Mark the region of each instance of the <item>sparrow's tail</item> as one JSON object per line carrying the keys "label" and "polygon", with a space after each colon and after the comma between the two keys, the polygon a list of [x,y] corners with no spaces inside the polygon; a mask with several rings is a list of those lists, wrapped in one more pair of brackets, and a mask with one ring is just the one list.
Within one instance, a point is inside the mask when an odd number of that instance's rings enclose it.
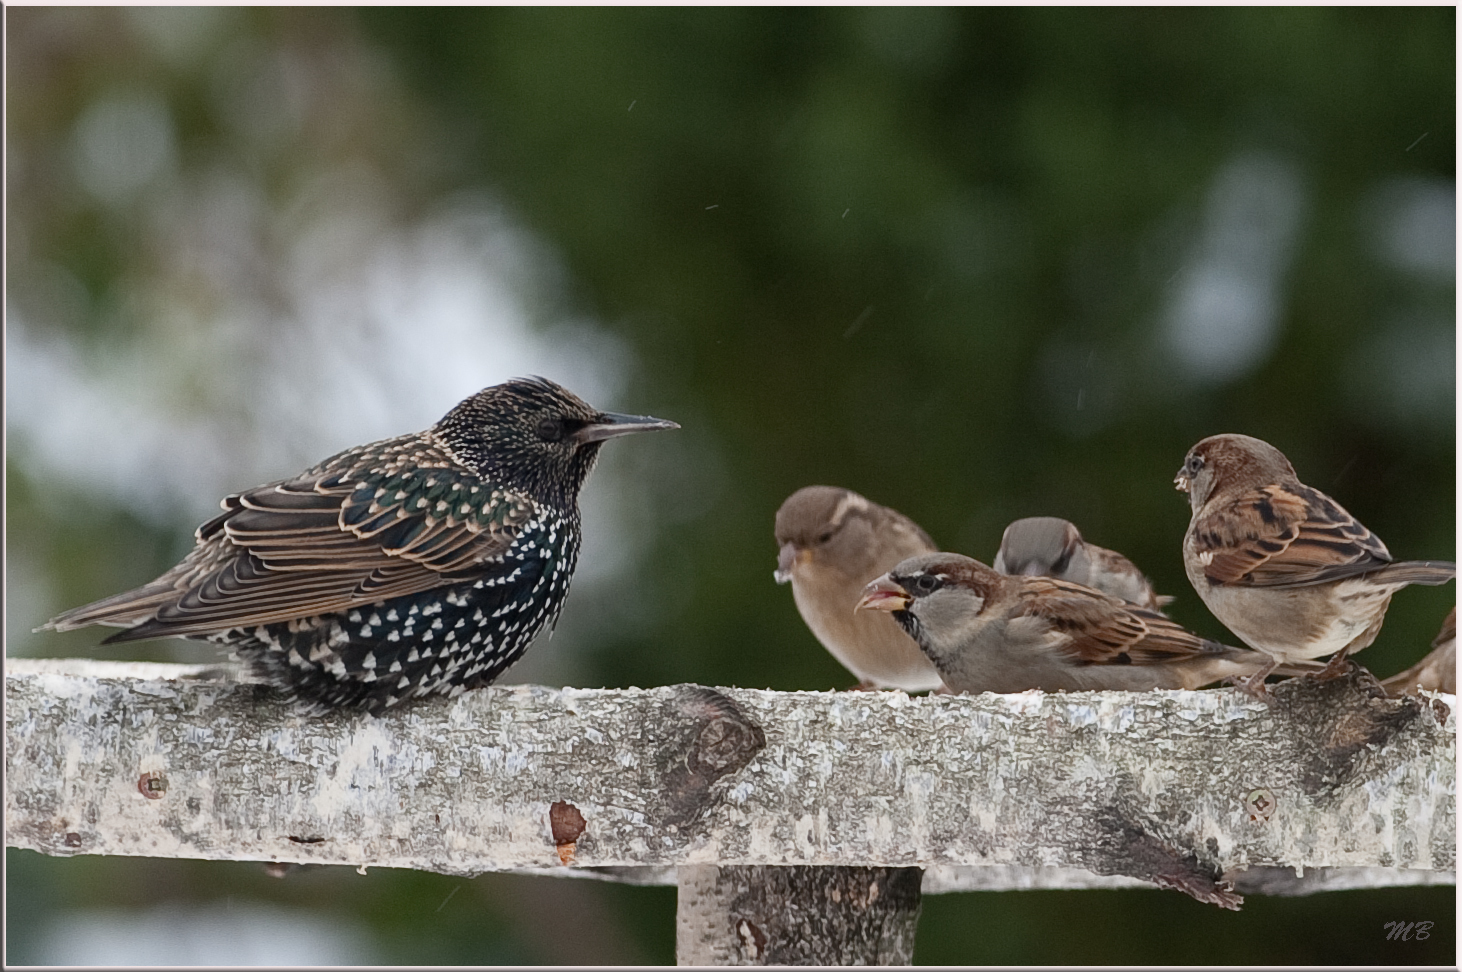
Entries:
{"label": "sparrow's tail", "polygon": [[1416,584],[1436,586],[1448,583],[1456,577],[1456,566],[1455,562],[1433,561],[1406,561],[1393,563],[1366,575],[1368,579],[1390,584]]}

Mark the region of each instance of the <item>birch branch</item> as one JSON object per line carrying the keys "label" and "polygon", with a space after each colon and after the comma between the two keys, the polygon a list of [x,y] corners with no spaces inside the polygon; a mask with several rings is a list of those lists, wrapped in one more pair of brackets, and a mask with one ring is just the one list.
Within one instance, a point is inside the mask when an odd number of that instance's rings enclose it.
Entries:
{"label": "birch branch", "polygon": [[[1408,886],[1456,886],[1455,871],[1404,869],[1376,867],[1339,867],[1302,869],[1256,866],[1227,875],[1240,895],[1301,896],[1328,891],[1355,890]],[[1117,875],[1099,875],[1081,868],[996,865],[969,866],[935,865],[925,869],[922,882],[923,895],[973,891],[1133,889],[1153,888],[1153,882]],[[513,869],[510,873],[532,876],[554,875],[646,886],[678,886],[678,869],[670,866],[644,867],[590,867],[547,869]]]}
{"label": "birch branch", "polygon": [[1406,883],[1455,881],[1455,697],[1385,698],[1364,677],[1281,683],[1272,707],[1232,691],[907,697],[900,693],[792,693],[690,686],[619,690],[495,687],[377,717],[352,713],[298,717],[269,690],[200,667],[8,659],[6,683],[6,844],[58,855],[107,854],[403,867],[466,875],[495,870],[621,875],[690,865],[926,867],[937,891],[972,887],[1115,886],[1136,879],[1230,907],[1238,904],[1224,877],[1263,891],[1295,881],[1251,868],[1324,869],[1326,875]]}

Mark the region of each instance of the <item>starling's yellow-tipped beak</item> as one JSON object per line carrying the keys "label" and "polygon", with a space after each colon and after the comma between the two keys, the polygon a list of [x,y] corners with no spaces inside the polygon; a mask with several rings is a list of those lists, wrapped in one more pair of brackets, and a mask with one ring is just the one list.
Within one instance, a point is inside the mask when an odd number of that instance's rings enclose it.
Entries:
{"label": "starling's yellow-tipped beak", "polygon": [[792,578],[792,572],[795,566],[809,561],[811,557],[811,551],[800,549],[791,541],[782,545],[779,552],[777,569],[774,573],[775,583],[782,584],[790,582]]}
{"label": "starling's yellow-tipped beak", "polygon": [[600,441],[619,436],[648,431],[675,429],[681,428],[677,423],[648,416],[638,416],[615,413],[601,413],[596,421],[584,426],[570,436],[573,441],[582,444]]}
{"label": "starling's yellow-tipped beak", "polygon": [[876,610],[890,613],[907,609],[912,600],[904,589],[886,574],[871,582],[864,588],[862,597],[856,605],[854,610]]}

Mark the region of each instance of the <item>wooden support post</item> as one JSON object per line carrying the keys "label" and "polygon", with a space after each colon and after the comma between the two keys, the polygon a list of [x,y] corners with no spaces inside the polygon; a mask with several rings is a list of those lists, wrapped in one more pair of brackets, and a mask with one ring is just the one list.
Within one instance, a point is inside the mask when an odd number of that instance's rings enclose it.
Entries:
{"label": "wooden support post", "polygon": [[677,957],[679,965],[911,965],[920,903],[922,871],[918,868],[783,866],[724,867],[703,865],[678,868]]}

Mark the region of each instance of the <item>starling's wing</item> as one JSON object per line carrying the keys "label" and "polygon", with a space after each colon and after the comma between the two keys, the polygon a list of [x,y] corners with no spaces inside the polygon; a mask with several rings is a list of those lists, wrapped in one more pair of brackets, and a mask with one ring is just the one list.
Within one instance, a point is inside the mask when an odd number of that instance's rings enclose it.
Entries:
{"label": "starling's wing", "polygon": [[1192,542],[1208,581],[1226,586],[1280,588],[1309,586],[1376,571],[1392,562],[1389,552],[1379,539],[1327,495],[1300,484],[1274,484],[1243,493],[1229,503],[1201,517],[1192,525]]}
{"label": "starling's wing", "polygon": [[1074,663],[1086,665],[1149,665],[1180,661],[1211,653],[1231,651],[1227,647],[1200,638],[1159,613],[1135,606],[1080,585],[1054,579],[1040,578],[1026,586],[1026,611],[1045,621],[1053,630],[1065,636],[1061,649]]}
{"label": "starling's wing", "polygon": [[[311,475],[260,487],[225,499],[225,512],[200,528],[194,554],[167,575],[136,592],[131,605],[113,603],[112,613],[135,618],[140,602],[149,605],[150,619],[107,640],[113,642],[163,636],[194,635],[327,614],[472,578],[506,550],[539,510],[526,496],[497,487],[460,469],[402,463],[381,471]],[[79,623],[109,623],[107,618],[94,618]]]}

